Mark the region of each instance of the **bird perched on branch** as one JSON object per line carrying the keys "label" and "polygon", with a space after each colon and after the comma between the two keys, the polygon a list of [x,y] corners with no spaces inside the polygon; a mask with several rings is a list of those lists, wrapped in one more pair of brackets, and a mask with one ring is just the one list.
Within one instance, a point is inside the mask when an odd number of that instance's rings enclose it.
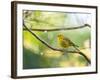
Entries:
{"label": "bird perched on branch", "polygon": [[67,48],[73,46],[74,47],[78,47],[78,46],[74,44],[71,40],[66,37],[63,36],[65,35],[59,34],[57,37],[59,44],[62,48]]}

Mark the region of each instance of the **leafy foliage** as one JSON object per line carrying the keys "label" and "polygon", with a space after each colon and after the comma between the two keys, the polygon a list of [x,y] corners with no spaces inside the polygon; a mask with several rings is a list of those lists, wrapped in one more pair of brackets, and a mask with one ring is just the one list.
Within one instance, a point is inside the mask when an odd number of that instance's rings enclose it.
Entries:
{"label": "leafy foliage", "polygon": [[[62,67],[75,67],[86,66],[87,64],[86,60],[81,56],[76,54],[64,53],[64,56],[62,52],[52,50],[47,47],[27,31],[23,30],[23,42],[24,40],[23,47],[23,67],[24,69],[41,68],[45,68]],[[24,12],[23,10],[23,15],[25,23],[26,24],[28,28],[32,29],[51,29],[67,27],[69,27],[65,25],[74,25],[74,23],[73,21],[69,21],[67,20],[72,20],[70,16],[73,16],[69,14],[71,13],[57,12],[41,11],[37,10],[33,11],[29,11],[25,10]],[[34,33],[38,35],[39,37],[50,45],[54,47],[59,47],[59,45],[57,41],[57,35],[60,33],[67,37],[77,45],[79,46],[79,49],[84,48],[85,48],[84,43],[85,41],[90,39],[90,29],[88,28],[83,28],[81,29],[73,30],[67,31],[67,30],[51,32],[44,31],[44,32],[35,31]],[[87,54],[91,54],[89,53],[87,52]],[[90,48],[89,49],[90,51]]]}

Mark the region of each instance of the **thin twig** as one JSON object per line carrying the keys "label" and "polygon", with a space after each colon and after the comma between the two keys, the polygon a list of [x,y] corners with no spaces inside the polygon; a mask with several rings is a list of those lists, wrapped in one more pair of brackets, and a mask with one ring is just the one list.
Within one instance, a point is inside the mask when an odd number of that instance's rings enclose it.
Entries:
{"label": "thin twig", "polygon": [[29,29],[28,29],[24,23],[23,21],[23,25],[27,31],[28,31],[36,38],[42,43],[48,47],[49,48],[53,50],[64,52],[71,53],[78,53],[84,57],[90,65],[90,63],[91,63],[89,59],[88,60],[87,56],[82,53],[79,49],[75,47],[77,51],[66,51],[65,49],[61,49],[55,48],[51,46],[46,42],[40,38],[33,32]]}
{"label": "thin twig", "polygon": [[[91,28],[89,27],[92,27],[88,24],[84,24],[84,25],[76,27],[73,27],[61,28],[49,29],[31,29],[29,30],[36,31],[42,31],[40,32],[45,31],[51,32],[49,31],[55,31],[66,30],[70,30],[79,29],[87,27]],[[23,30],[28,30],[25,28],[23,28]]]}

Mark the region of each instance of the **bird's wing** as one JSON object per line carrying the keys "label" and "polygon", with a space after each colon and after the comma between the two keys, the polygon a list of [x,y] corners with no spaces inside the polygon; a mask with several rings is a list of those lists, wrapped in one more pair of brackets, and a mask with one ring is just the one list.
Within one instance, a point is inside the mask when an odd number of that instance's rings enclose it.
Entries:
{"label": "bird's wing", "polygon": [[76,47],[80,47],[79,46],[72,42],[70,39],[66,38],[64,39],[69,42],[70,42],[71,45]]}

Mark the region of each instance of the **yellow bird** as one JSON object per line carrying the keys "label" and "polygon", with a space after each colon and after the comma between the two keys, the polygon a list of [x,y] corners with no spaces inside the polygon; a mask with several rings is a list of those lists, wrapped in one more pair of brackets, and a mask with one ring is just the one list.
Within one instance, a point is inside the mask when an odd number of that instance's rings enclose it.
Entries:
{"label": "yellow bird", "polygon": [[67,48],[72,46],[77,47],[77,45],[76,45],[70,40],[66,37],[65,37],[61,34],[60,33],[57,37],[59,44],[62,48]]}

